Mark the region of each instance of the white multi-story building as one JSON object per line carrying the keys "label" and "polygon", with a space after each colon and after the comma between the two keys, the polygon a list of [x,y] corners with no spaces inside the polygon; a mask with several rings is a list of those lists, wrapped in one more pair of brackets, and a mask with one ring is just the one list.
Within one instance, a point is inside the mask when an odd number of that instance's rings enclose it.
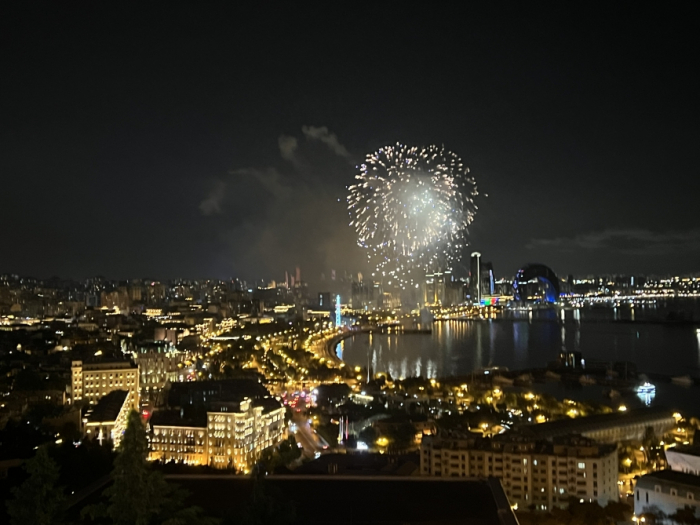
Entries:
{"label": "white multi-story building", "polygon": [[263,450],[277,444],[286,437],[285,410],[280,401],[270,395],[268,390],[258,381],[246,379],[235,380],[179,382],[170,384],[162,400],[166,406],[155,411],[150,421],[151,459],[213,466],[219,468],[234,467],[238,470],[247,470],[252,466]]}
{"label": "white multi-story building", "polygon": [[276,445],[286,437],[285,412],[284,407],[271,396],[259,399],[246,398],[238,402],[223,402],[213,403],[207,410],[193,411],[195,416],[185,417],[185,410],[159,410],[154,413],[150,423],[150,459],[179,462],[196,465],[208,465],[218,468],[234,467],[238,470],[246,470],[250,468],[265,449]]}
{"label": "white multi-story building", "polygon": [[115,448],[119,446],[128,421],[128,414],[133,408],[135,392],[123,390],[114,390],[100,399],[97,403],[91,406],[82,422],[85,436],[98,441],[102,444],[106,441],[111,441]]}
{"label": "white multi-story building", "polygon": [[84,400],[91,404],[95,404],[104,396],[115,390],[124,390],[134,394],[130,399],[133,403],[132,408],[139,409],[139,373],[138,366],[129,361],[102,361],[90,363],[84,363],[80,361],[73,361],[71,370],[72,376],[72,398],[73,402]]}
{"label": "white multi-story building", "polygon": [[668,515],[674,514],[678,510],[689,506],[694,508],[696,517],[700,517],[698,502],[700,502],[700,477],[695,475],[671,470],[664,470],[642,476],[637,482],[634,493],[634,511],[637,516],[647,512],[656,512],[660,511]]}
{"label": "white multi-story building", "polygon": [[511,503],[524,507],[533,505],[539,510],[548,510],[556,506],[567,507],[570,497],[605,504],[609,501],[618,499],[618,459],[616,446],[599,444],[591,440],[578,436],[557,439],[552,442],[531,440],[522,436],[504,434],[491,439],[466,436],[462,438],[431,436],[424,436],[421,446],[421,475],[449,477],[484,477],[493,476],[499,478]]}
{"label": "white multi-story building", "polygon": [[183,369],[178,366],[192,356],[186,352],[177,351],[174,347],[165,345],[134,353],[135,361],[138,367],[140,393],[142,399],[155,402],[159,393],[164,389],[167,383],[183,380]]}

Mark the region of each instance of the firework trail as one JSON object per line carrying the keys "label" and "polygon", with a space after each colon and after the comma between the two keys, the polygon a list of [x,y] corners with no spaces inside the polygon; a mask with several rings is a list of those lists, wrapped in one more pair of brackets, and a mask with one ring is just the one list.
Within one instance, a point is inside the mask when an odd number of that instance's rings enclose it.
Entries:
{"label": "firework trail", "polygon": [[351,219],[350,225],[355,228],[358,238],[358,245],[365,249],[375,277],[382,278],[385,283],[403,287],[416,285],[426,272],[450,268],[460,257],[466,242],[467,229],[477,210],[473,199],[478,194],[475,182],[459,157],[443,147],[433,146],[422,148],[405,146],[397,143],[367,155],[356,176],[356,183],[348,188],[347,204]]}

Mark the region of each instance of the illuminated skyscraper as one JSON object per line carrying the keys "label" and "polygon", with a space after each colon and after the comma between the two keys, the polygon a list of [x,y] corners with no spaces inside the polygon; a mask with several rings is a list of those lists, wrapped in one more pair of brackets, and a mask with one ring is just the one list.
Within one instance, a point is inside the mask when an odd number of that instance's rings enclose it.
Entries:
{"label": "illuminated skyscraper", "polygon": [[470,265],[470,276],[469,289],[472,302],[476,302],[480,303],[482,295],[481,292],[481,255],[478,251],[471,254]]}
{"label": "illuminated skyscraper", "polygon": [[341,325],[341,308],[340,295],[336,295],[335,306],[335,326],[338,327]]}

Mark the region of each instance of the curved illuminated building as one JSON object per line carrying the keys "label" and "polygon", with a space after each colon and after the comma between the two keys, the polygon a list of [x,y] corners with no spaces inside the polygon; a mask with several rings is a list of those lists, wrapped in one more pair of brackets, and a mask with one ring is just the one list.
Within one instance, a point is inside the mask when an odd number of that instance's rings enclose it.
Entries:
{"label": "curved illuminated building", "polygon": [[513,293],[515,301],[525,301],[541,294],[541,298],[546,302],[553,303],[558,300],[560,293],[560,289],[559,280],[555,273],[548,267],[542,264],[527,264],[517,272],[513,282]]}

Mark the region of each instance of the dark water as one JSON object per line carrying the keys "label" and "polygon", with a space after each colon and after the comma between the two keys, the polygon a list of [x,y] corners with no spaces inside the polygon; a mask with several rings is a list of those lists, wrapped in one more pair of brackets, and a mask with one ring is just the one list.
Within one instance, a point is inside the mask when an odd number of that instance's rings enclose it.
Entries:
{"label": "dark water", "polygon": [[[489,321],[449,321],[433,323],[433,334],[362,334],[346,340],[338,346],[338,354],[351,366],[365,366],[369,363],[376,372],[387,371],[394,377],[424,376],[433,377],[463,375],[488,366],[505,366],[512,370],[545,366],[557,358],[562,350],[580,351],[585,360],[634,362],[640,372],[700,377],[700,338],[693,323],[666,323],[646,322],[645,319],[658,319],[666,314],[659,308],[628,308],[509,313],[523,318],[496,319]],[[659,384],[655,404],[696,405],[700,413],[700,387],[684,388],[669,384]],[[575,398],[599,395],[594,389],[585,388],[566,395]],[[627,322],[633,314],[636,322]],[[564,386],[547,386],[556,390]]]}

